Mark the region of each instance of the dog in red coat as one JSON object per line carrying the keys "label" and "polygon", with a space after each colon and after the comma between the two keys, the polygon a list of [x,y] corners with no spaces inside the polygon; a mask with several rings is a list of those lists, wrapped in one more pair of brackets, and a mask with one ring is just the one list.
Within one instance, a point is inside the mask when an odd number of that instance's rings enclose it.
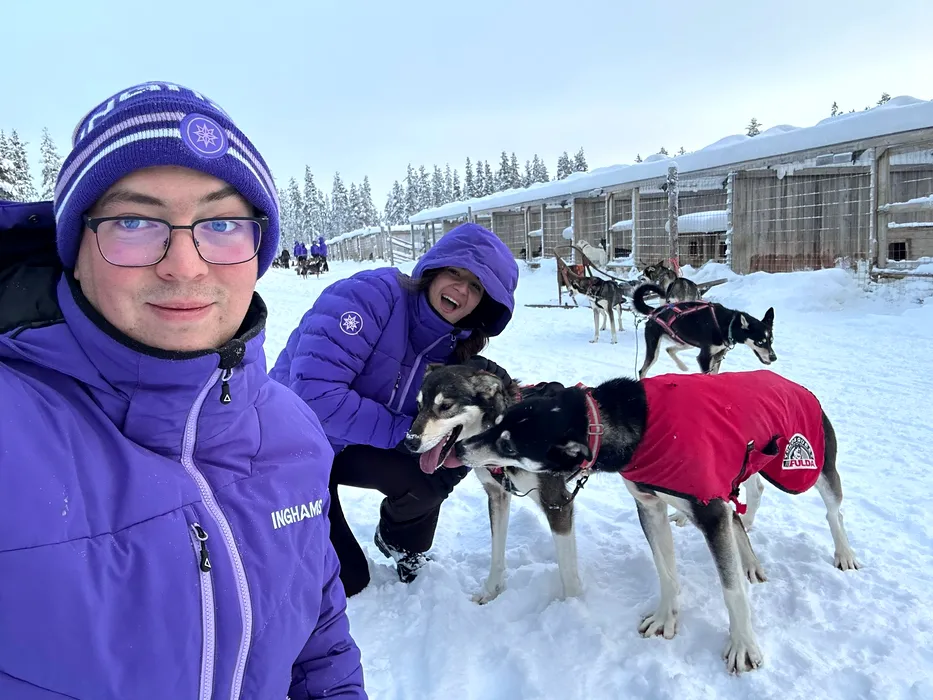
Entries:
{"label": "dog in red coat", "polygon": [[842,489],[836,466],[836,435],[817,398],[803,387],[767,370],[742,373],[666,375],[641,380],[613,379],[594,388],[569,387],[547,397],[535,398],[509,407],[491,429],[457,444],[456,452],[461,462],[477,468],[488,464],[512,466],[532,472],[574,473],[583,465],[597,472],[620,472],[636,502],[639,518],[658,571],[661,593],[658,608],[637,626],[641,635],[673,638],[677,629],[678,591],[673,542],[666,506],[673,505],[703,532],[718,570],[730,622],[730,636],[724,655],[729,671],[738,673],[759,667],[763,659],[753,628],[742,573],[753,582],[765,580],[740,516],[746,506],[738,501],[740,484],[755,476],[793,495],[815,486],[823,499],[835,548],[834,565],[844,571],[860,567],[850,546],[841,515]]}

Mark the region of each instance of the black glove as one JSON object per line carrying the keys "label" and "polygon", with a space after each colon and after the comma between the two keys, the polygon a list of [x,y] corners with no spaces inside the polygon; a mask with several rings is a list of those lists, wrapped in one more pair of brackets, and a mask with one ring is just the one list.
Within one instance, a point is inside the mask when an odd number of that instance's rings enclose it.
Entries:
{"label": "black glove", "polygon": [[464,364],[475,368],[481,370],[489,372],[496,376],[507,386],[511,385],[512,379],[506,370],[494,362],[477,354],[462,364]]}

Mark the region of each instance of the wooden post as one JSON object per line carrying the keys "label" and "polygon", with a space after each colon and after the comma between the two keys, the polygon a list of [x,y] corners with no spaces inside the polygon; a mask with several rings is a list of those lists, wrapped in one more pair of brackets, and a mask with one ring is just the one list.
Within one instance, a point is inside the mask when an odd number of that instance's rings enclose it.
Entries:
{"label": "wooden post", "polygon": [[637,270],[638,266],[638,236],[639,224],[640,192],[638,187],[632,189],[632,207],[631,252],[633,265]]}
{"label": "wooden post", "polygon": [[670,166],[668,170],[667,184],[668,206],[669,228],[669,260],[679,268],[678,231],[679,204],[678,197],[678,172],[676,166]]}
{"label": "wooden post", "polygon": [[546,204],[542,203],[540,206],[540,213],[541,233],[542,231],[541,240],[542,246],[541,251],[541,255],[542,259],[546,257],[544,248],[545,234],[545,225],[546,221],[545,217],[546,211]]}
{"label": "wooden post", "polygon": [[410,241],[412,256],[413,261],[417,260],[416,250],[415,243],[415,227],[412,222],[410,225]]}
{"label": "wooden post", "polygon": [[613,194],[614,193],[610,192],[606,194],[605,211],[605,226],[606,234],[607,260],[611,261],[615,259],[614,249],[613,232],[611,227]]}
{"label": "wooden post", "polygon": [[725,264],[732,270],[733,255],[734,213],[735,178],[736,176],[735,170],[728,173],[726,189],[727,193],[727,228],[725,236],[726,250],[726,255]]}
{"label": "wooden post", "polygon": [[475,223],[475,221],[472,210],[472,207],[468,207],[467,216],[469,222],[471,223]]}
{"label": "wooden post", "polygon": [[357,252],[359,256],[359,261],[363,262],[362,243],[362,238],[361,234],[356,236],[357,244]]}
{"label": "wooden post", "polygon": [[[570,242],[571,246],[575,246],[576,244],[575,215],[576,206],[575,199],[571,199],[570,224],[572,235]],[[576,251],[575,247],[571,247],[571,263],[576,265]]]}
{"label": "wooden post", "polygon": [[437,243],[435,223],[433,220],[431,223],[431,242],[432,248]]}
{"label": "wooden post", "polygon": [[531,239],[529,235],[530,231],[530,207],[522,207],[525,236],[525,258],[526,262],[530,262],[531,258]]}
{"label": "wooden post", "polygon": [[[880,208],[885,204],[890,203],[892,198],[891,189],[890,152],[887,148],[878,148],[872,160],[872,173],[874,180],[872,210],[871,214],[874,227],[874,250],[870,255],[870,265],[883,269],[887,267],[888,255],[888,223],[891,216]],[[870,227],[870,238],[872,232]]]}

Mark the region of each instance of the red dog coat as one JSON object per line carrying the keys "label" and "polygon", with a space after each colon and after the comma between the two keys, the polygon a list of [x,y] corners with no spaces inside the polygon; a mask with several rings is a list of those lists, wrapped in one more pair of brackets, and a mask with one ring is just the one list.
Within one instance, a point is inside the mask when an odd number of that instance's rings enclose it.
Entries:
{"label": "red dog coat", "polygon": [[778,488],[793,494],[804,492],[815,484],[823,468],[825,444],[821,405],[809,390],[769,370],[708,375],[665,375],[641,380],[647,395],[647,423],[645,433],[629,464],[621,471],[627,480],[707,503],[713,499],[736,500],[739,485],[758,471]]}

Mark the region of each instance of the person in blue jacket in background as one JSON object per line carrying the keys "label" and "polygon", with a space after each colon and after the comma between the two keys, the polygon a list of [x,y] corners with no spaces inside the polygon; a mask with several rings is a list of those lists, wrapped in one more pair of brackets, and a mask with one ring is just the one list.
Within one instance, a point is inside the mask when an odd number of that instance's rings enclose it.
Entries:
{"label": "person in blue jacket in background", "polygon": [[408,582],[415,578],[433,541],[441,504],[469,471],[466,467],[438,470],[431,475],[421,471],[418,456],[410,454],[402,444],[417,412],[417,397],[427,364],[469,362],[509,380],[508,374],[499,366],[477,355],[492,337],[502,333],[512,316],[519,269],[511,251],[495,234],[476,224],[464,223],[446,234],[419,260],[409,278],[393,267],[361,271],[326,288],[292,333],[269,375],[291,388],[315,411],[336,454],[330,481],[330,535],[341,566],[340,576],[349,597],[364,589],[370,581],[368,561],[344,517],[337,490],[339,485],[376,489],[384,495],[374,541],[382,553],[395,560],[400,580]]}

